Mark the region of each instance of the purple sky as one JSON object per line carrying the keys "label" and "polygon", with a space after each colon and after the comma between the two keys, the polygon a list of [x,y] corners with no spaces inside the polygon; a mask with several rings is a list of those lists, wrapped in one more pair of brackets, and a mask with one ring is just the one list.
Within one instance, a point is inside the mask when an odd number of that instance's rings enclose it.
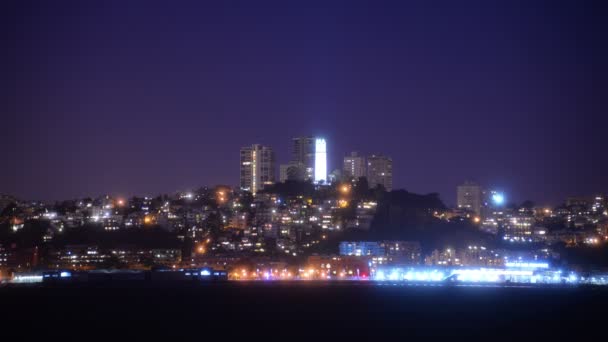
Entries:
{"label": "purple sky", "polygon": [[608,192],[607,134],[608,96],[608,51],[606,11],[601,6],[572,1],[568,6],[558,2],[510,1],[331,2],[289,1],[264,2],[200,1],[98,1],[42,1],[38,3],[18,2],[3,9],[3,74],[2,115],[0,191],[24,198],[48,200],[103,194],[156,194],[220,183],[238,185],[239,147],[257,142],[274,147],[279,163],[288,161],[291,137],[302,135],[323,135],[328,141],[330,170],[341,166],[342,157],[352,150],[393,156],[395,187],[423,193],[439,192],[448,205],[455,202],[455,186],[467,178],[505,190],[510,200],[532,199],[538,203],[556,203],[568,196]]}

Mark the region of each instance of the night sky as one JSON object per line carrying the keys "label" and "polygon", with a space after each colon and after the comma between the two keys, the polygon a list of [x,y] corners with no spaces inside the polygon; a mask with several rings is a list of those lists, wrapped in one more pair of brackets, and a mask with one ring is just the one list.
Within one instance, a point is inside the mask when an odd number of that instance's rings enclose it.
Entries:
{"label": "night sky", "polygon": [[468,179],[506,191],[509,200],[556,204],[569,196],[608,192],[607,134],[608,96],[608,13],[598,2],[470,1],[371,2],[253,1],[163,1],[42,1],[38,3],[17,0],[13,5],[2,4],[2,114],[0,192],[28,199],[52,200],[105,194],[124,195],[153,195],[215,184],[238,185],[240,146],[258,143],[270,145],[277,153],[277,164],[289,161],[292,136],[321,135],[328,140],[330,170],[341,168],[343,155],[353,150],[391,155],[394,161],[394,187],[422,193],[439,192],[448,205],[455,202],[455,186]]}

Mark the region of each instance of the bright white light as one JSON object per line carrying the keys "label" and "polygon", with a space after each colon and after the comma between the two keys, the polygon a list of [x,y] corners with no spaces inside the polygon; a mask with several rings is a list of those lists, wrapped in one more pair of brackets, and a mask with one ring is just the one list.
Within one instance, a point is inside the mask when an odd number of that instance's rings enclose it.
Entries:
{"label": "bright white light", "polygon": [[315,141],[315,165],[314,172],[315,178],[314,176],[315,183],[321,183],[322,181],[324,184],[327,180],[327,154],[326,143],[325,139],[321,138],[317,138]]}
{"label": "bright white light", "polygon": [[445,275],[441,272],[439,272],[433,271],[431,274],[431,280],[434,281],[439,281],[443,280],[444,276]]}
{"label": "bright white light", "polygon": [[17,277],[16,275],[12,281],[14,283],[31,283],[42,282],[43,280],[43,276],[41,275],[18,275]]}
{"label": "bright white light", "polygon": [[69,272],[64,272],[66,271],[60,273],[60,277],[64,278],[67,277],[71,277],[71,273]]}
{"label": "bright white light", "polygon": [[507,267],[511,267],[530,268],[549,268],[549,264],[547,263],[527,262],[508,262],[504,265]]}
{"label": "bright white light", "polygon": [[428,274],[425,272],[416,272],[415,275],[415,280],[420,281],[426,281],[428,278]]}
{"label": "bright white light", "polygon": [[209,276],[211,275],[210,271],[205,269],[206,270],[202,270],[200,273],[201,276]]}
{"label": "bright white light", "polygon": [[496,205],[501,205],[504,203],[505,199],[503,194],[501,193],[496,193],[492,195],[492,199],[493,201]]}

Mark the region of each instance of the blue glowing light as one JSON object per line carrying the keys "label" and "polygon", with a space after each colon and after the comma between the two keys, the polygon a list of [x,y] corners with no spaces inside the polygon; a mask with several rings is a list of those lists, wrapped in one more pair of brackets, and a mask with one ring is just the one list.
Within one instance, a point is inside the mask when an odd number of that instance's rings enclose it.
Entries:
{"label": "blue glowing light", "polygon": [[210,276],[211,274],[212,273],[208,270],[204,269],[205,270],[201,270],[200,275],[203,276]]}
{"label": "blue glowing light", "polygon": [[501,193],[496,193],[492,195],[492,199],[495,204],[497,205],[501,205],[504,203],[505,199],[504,195]]}
{"label": "blue glowing light", "polygon": [[64,272],[66,271],[60,273],[60,277],[64,278],[67,277],[71,277],[71,273],[69,272]]}
{"label": "blue glowing light", "polygon": [[[374,270],[370,277],[371,280],[380,281],[381,283],[386,281],[397,282],[403,281],[421,283],[439,283],[447,280],[468,283],[504,283],[508,282],[517,283],[531,283],[554,284],[568,283],[574,284],[586,281],[574,273],[567,273],[560,270],[556,270],[551,268],[549,263],[532,261],[521,260],[517,262],[508,262],[505,264],[506,268],[464,268],[460,267],[454,268],[449,268],[433,269],[425,267],[411,267],[407,268],[393,267],[384,267]],[[607,284],[606,279],[597,280],[597,278],[590,278],[589,283],[598,284]]]}

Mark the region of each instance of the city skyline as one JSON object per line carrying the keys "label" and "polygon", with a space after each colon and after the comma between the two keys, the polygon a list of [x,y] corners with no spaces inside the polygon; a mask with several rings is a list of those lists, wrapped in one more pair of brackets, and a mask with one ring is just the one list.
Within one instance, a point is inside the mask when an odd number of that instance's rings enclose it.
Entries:
{"label": "city skyline", "polygon": [[[105,192],[47,200],[38,197],[30,198],[20,197],[15,193],[0,193],[4,195],[15,196],[22,200],[38,200],[50,203],[63,200],[83,198],[94,198],[105,195],[122,197],[141,196],[153,196],[191,191],[201,187],[229,186],[251,192],[252,185],[256,183],[253,179],[257,179],[256,192],[271,184],[285,181],[280,179],[281,167],[297,165],[305,166],[299,158],[307,158],[309,166],[303,172],[303,181],[309,181],[318,184],[332,184],[329,180],[330,173],[337,169],[344,176],[357,179],[344,174],[346,166],[352,167],[353,158],[361,160],[364,164],[364,176],[370,183],[370,177],[372,177],[370,188],[374,188],[377,183],[383,183],[387,181],[374,181],[375,176],[369,160],[382,160],[386,159],[389,163],[389,187],[383,184],[388,190],[410,190],[403,188],[393,188],[392,157],[381,154],[371,154],[367,155],[356,152],[350,152],[340,157],[331,155],[328,151],[326,139],[321,136],[299,136],[291,139],[288,162],[284,163],[276,158],[276,150],[271,146],[256,143],[240,147],[239,170],[240,174],[236,182],[230,182],[189,186],[164,192],[127,193],[123,191],[113,192]],[[594,191],[587,193],[576,192],[559,199],[538,203],[532,198],[521,198],[517,194],[509,193],[502,187],[491,184],[479,183],[468,178],[453,186],[455,190],[445,196],[439,193],[441,199],[448,207],[474,209],[467,205],[461,207],[461,187],[474,186],[480,188],[479,197],[482,190],[487,191],[490,195],[498,190],[504,205],[509,204],[517,205],[524,201],[531,201],[539,206],[558,205],[566,202],[572,198],[589,198],[606,193],[602,191]],[[318,162],[316,150],[320,141],[322,141],[324,166],[326,179],[319,183],[315,170]],[[261,158],[262,152],[269,154],[264,154],[263,176],[252,174],[251,168],[262,162],[253,162],[256,158],[252,151],[259,151]],[[305,140],[310,140],[310,151],[297,157],[299,147],[296,141]],[[341,160],[337,162],[335,167],[326,161],[330,159]],[[244,166],[249,170],[246,176],[242,175]],[[438,193],[434,191],[420,192],[421,194]],[[243,160],[244,152],[247,156],[248,160]],[[346,179],[337,180],[338,184]],[[479,214],[478,209],[473,211]],[[257,165],[258,171],[261,165]],[[479,205],[483,204],[479,199]]]}
{"label": "city skyline", "polygon": [[393,2],[373,8],[322,3],[230,6],[226,4],[115,4],[97,12],[85,4],[16,4],[7,8],[5,23],[12,25],[7,43],[16,58],[9,58],[4,99],[7,130],[0,137],[7,162],[0,172],[0,191],[24,198],[55,200],[107,193],[128,195],[164,193],[203,185],[224,184],[237,185],[239,174],[236,150],[253,142],[273,147],[280,162],[289,161],[289,138],[305,135],[321,136],[328,140],[328,172],[341,166],[343,157],[355,149],[365,155],[384,153],[394,161],[394,188],[419,193],[438,192],[446,203],[455,204],[454,187],[467,179],[502,189],[516,203],[528,199],[551,205],[569,196],[608,192],[605,133],[607,108],[602,84],[607,77],[605,62],[608,56],[601,32],[606,25],[599,7],[547,2],[540,6],[510,3],[499,6],[482,2],[430,4]]}
{"label": "city skyline", "polygon": [[3,2],[0,20],[2,31],[0,161],[0,296],[4,336],[47,340],[66,336],[180,340],[208,338],[228,340],[274,337],[301,340],[414,340],[581,339],[596,336],[605,318],[608,296],[608,7],[602,1],[522,0],[377,0],[260,0],[202,1],[108,0],[12,1]]}

